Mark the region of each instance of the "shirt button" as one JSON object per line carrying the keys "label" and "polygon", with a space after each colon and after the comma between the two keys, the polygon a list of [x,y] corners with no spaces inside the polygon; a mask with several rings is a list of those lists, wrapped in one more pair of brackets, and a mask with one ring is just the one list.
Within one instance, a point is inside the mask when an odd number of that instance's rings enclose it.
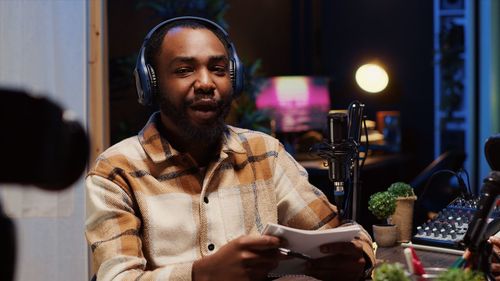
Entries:
{"label": "shirt button", "polygon": [[211,251],[213,251],[215,249],[215,245],[213,244],[209,244],[208,246],[208,250]]}
{"label": "shirt button", "polygon": [[204,202],[208,204],[209,202],[209,201],[208,197],[205,196],[204,198]]}

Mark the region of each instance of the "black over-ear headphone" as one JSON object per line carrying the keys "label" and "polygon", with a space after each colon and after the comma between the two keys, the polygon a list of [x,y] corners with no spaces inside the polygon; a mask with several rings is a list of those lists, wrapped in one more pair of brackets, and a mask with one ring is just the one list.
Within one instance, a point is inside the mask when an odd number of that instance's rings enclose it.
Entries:
{"label": "black over-ear headphone", "polygon": [[227,32],[219,25],[207,19],[193,16],[183,16],[167,20],[159,24],[149,31],[144,40],[138,56],[134,73],[139,103],[143,105],[150,106],[154,105],[154,95],[158,88],[158,83],[156,75],[153,68],[146,60],[146,46],[149,40],[157,30],[166,25],[175,21],[193,21],[198,22],[210,29],[215,29],[223,35],[223,39],[229,54],[229,71],[233,89],[233,95],[236,96],[243,90],[244,76],[243,66],[237,54],[234,46],[229,37]]}

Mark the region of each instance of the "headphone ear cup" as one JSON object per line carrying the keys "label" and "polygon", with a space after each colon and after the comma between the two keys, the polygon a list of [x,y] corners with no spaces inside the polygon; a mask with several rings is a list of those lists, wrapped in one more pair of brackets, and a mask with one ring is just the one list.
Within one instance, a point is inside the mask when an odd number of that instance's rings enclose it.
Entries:
{"label": "headphone ear cup", "polygon": [[233,88],[235,97],[237,95],[236,90],[236,80],[235,65],[234,61],[232,59],[230,60],[229,71],[230,78]]}
{"label": "headphone ear cup", "polygon": [[233,57],[234,58],[230,59],[230,64],[229,69],[230,77],[233,87],[233,95],[235,98],[239,96],[243,90],[244,86],[244,71],[243,66],[241,62],[235,53],[234,51],[233,53]]}
{"label": "headphone ear cup", "polygon": [[150,95],[145,98],[149,105],[154,105],[156,101],[158,90],[158,81],[153,67],[149,64],[146,65],[148,75],[148,79],[150,84],[150,88],[151,90],[149,94]]}

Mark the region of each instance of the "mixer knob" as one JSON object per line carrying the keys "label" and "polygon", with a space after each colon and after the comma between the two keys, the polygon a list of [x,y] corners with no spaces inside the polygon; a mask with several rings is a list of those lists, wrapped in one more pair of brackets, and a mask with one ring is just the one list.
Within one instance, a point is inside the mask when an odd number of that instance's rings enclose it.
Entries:
{"label": "mixer knob", "polygon": [[427,226],[427,228],[426,226],[424,230],[426,234],[428,236],[432,235],[431,234],[431,228]]}
{"label": "mixer knob", "polygon": [[437,228],[433,228],[432,231],[435,237],[438,237],[439,236],[439,232]]}
{"label": "mixer knob", "polygon": [[451,235],[452,239],[456,239],[456,234],[455,230],[452,230],[448,233]]}
{"label": "mixer knob", "polygon": [[417,228],[417,232],[420,236],[421,235],[424,233],[424,229],[420,226],[418,226]]}
{"label": "mixer knob", "polygon": [[443,228],[443,229],[440,230],[441,237],[446,238],[447,234],[448,234],[447,230]]}
{"label": "mixer knob", "polygon": [[456,223],[457,221],[458,226],[462,226],[463,223],[462,218],[463,217],[459,217],[456,219]]}

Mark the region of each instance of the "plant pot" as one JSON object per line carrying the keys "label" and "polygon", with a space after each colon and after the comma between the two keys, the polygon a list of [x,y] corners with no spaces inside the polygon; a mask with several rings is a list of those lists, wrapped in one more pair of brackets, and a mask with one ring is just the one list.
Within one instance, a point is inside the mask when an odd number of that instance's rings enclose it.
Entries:
{"label": "plant pot", "polygon": [[398,229],[398,235],[397,242],[407,242],[411,240],[412,233],[413,211],[414,207],[414,203],[417,198],[415,195],[410,197],[398,197],[396,200],[396,209],[394,213],[391,217],[391,222],[397,225]]}
{"label": "plant pot", "polygon": [[397,240],[398,236],[397,226],[394,224],[374,224],[376,225],[372,225],[374,239],[378,246],[381,247],[389,247],[394,246]]}

